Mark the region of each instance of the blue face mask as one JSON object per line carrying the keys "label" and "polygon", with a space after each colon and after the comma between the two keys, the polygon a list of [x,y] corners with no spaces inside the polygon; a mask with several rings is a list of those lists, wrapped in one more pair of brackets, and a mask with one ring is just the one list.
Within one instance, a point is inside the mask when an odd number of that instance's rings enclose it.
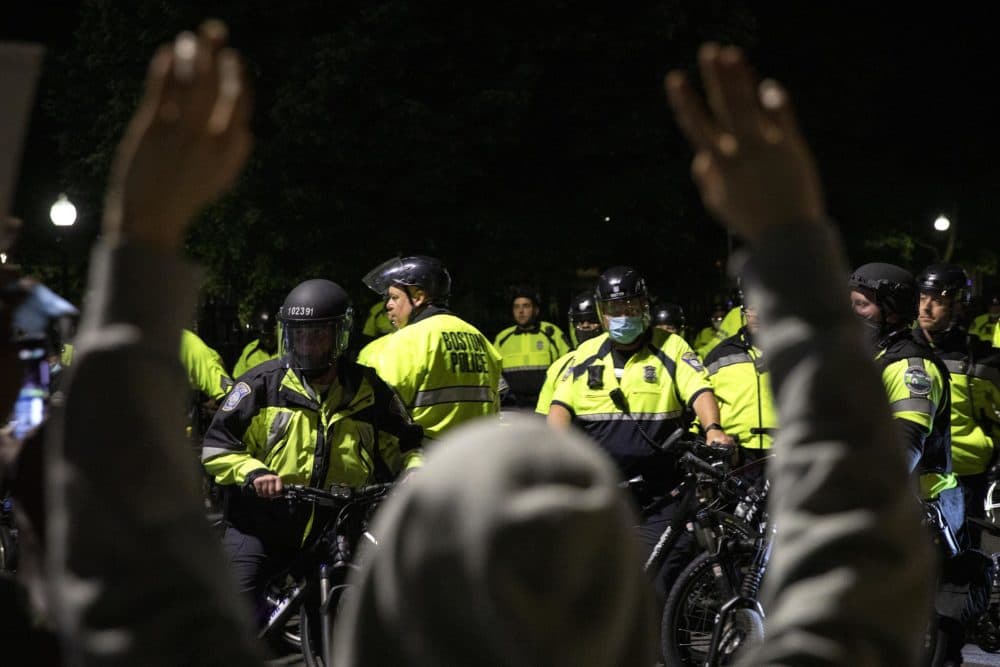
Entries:
{"label": "blue face mask", "polygon": [[617,343],[629,344],[635,341],[646,329],[646,322],[644,316],[622,316],[618,317],[608,317],[608,333],[610,338]]}

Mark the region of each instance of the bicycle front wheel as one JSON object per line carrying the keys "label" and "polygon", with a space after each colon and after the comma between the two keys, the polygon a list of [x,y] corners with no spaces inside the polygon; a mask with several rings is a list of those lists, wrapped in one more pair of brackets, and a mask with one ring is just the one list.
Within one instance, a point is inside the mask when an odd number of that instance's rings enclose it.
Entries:
{"label": "bicycle front wheel", "polygon": [[[704,665],[709,655],[717,617],[722,604],[732,596],[721,594],[717,576],[725,577],[731,574],[721,571],[724,566],[714,554],[703,553],[688,565],[678,578],[669,595],[664,610],[661,629],[661,647],[666,665],[691,666]],[[752,609],[739,609],[727,617],[717,652],[720,664],[729,664],[734,661],[737,651],[763,640],[764,620],[760,613]],[[734,575],[742,575],[746,568],[746,563],[736,563]]]}

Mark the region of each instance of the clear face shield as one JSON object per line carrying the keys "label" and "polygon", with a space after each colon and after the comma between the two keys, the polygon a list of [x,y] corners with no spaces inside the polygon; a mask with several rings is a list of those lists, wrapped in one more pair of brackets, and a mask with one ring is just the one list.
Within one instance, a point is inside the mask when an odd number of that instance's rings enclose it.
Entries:
{"label": "clear face shield", "polygon": [[400,257],[394,257],[373,268],[362,278],[362,282],[373,291],[385,298],[388,292],[388,288],[394,284],[408,284],[404,278],[408,270],[408,265],[404,263]]}
{"label": "clear face shield", "polygon": [[306,321],[286,321],[283,326],[283,342],[284,352],[289,355],[291,367],[300,371],[307,376],[321,374],[329,369],[348,346],[352,318],[350,312],[346,315],[336,319],[316,322]]}

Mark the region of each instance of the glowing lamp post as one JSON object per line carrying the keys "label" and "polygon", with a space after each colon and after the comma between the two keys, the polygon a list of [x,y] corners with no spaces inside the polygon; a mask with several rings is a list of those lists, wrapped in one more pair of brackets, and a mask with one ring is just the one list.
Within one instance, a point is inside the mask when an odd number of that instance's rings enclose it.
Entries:
{"label": "glowing lamp post", "polygon": [[950,262],[954,249],[956,225],[946,216],[942,214],[937,217],[933,223],[933,227],[937,232],[948,232],[947,245],[943,257],[943,261]]}
{"label": "glowing lamp post", "polygon": [[[49,213],[51,222],[60,230],[67,229],[73,225],[77,218],[77,210],[74,204],[64,194],[60,194],[56,202],[52,204]],[[61,294],[66,295],[68,288],[68,265],[67,250],[65,246],[65,241],[60,232],[57,236],[57,242],[60,247],[61,255]]]}
{"label": "glowing lamp post", "polygon": [[75,223],[77,216],[77,211],[75,205],[67,198],[65,194],[60,194],[59,199],[50,207],[50,218],[53,224],[58,227],[67,227],[71,226]]}

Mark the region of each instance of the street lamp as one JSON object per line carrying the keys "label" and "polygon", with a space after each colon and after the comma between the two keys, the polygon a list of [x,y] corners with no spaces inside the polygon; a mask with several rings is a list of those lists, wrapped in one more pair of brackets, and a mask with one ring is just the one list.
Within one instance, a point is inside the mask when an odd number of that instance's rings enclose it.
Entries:
{"label": "street lamp", "polygon": [[[52,223],[60,230],[71,227],[75,223],[77,216],[77,210],[74,204],[69,200],[65,194],[60,194],[58,198],[52,205],[49,212]],[[59,233],[56,238],[61,252],[61,294],[65,295],[68,290],[68,259],[63,234]]]}
{"label": "street lamp", "polygon": [[950,262],[954,250],[955,236],[957,225],[950,220],[947,216],[940,214],[933,222],[934,229],[940,232],[948,232],[947,245],[943,257],[943,262]]}
{"label": "street lamp", "polygon": [[67,227],[71,226],[75,223],[77,216],[77,211],[75,207],[65,194],[60,194],[56,202],[53,203],[50,209],[50,218],[53,224],[58,227]]}

